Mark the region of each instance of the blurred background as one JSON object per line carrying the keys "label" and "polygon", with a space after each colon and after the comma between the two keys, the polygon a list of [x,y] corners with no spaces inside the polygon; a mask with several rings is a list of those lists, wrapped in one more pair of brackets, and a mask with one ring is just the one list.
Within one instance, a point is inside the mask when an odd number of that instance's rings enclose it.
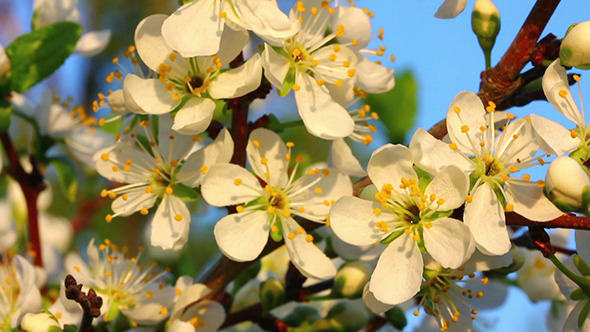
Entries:
{"label": "blurred background", "polygon": [[[352,146],[365,165],[372,150],[389,141],[400,143],[408,142],[414,130],[419,127],[429,128],[443,118],[449,104],[457,93],[463,90],[477,91],[484,66],[484,57],[471,30],[471,12],[474,1],[470,0],[464,12],[454,19],[442,20],[433,16],[442,0],[363,0],[356,4],[374,11],[373,30],[385,29],[384,41],[375,40],[373,47],[386,46],[388,55],[395,55],[396,62],[382,61],[396,71],[396,88],[386,95],[371,97],[383,121],[373,143],[368,148],[359,143]],[[105,77],[116,68],[111,61],[115,56],[123,59],[122,54],[133,41],[135,27],[142,18],[155,13],[171,13],[177,6],[176,1],[123,0],[80,0],[84,31],[108,29],[112,31],[111,43],[103,53],[91,58],[73,55],[56,74],[26,94],[33,104],[38,103],[42,90],[50,86],[62,97],[72,96],[75,103],[89,108],[96,95],[114,87],[105,82]],[[218,252],[212,236],[212,226],[225,211],[209,208],[203,202],[195,202],[196,211],[191,228],[191,242],[180,252],[172,255],[152,250],[151,254],[166,265],[172,265],[175,273],[197,275]],[[546,317],[549,313],[550,303],[532,303],[521,290],[511,287],[505,306],[499,309],[486,311],[476,323],[481,331],[544,331]],[[90,237],[110,238],[116,243],[128,242],[131,234],[138,234],[133,240],[138,245],[145,243],[145,224],[140,215],[107,225],[103,218],[109,209],[108,204],[102,204],[92,210],[82,222],[75,246],[84,247]],[[534,4],[534,0],[495,0],[501,14],[502,26],[492,54],[492,64],[496,63],[513,39]],[[0,44],[5,46],[18,36],[29,31],[32,14],[32,0],[0,0]],[[561,39],[571,24],[590,20],[590,0],[565,0],[560,4],[542,36],[550,32]],[[280,98],[273,91],[266,102],[257,104],[251,115],[252,120],[272,111],[280,120],[297,119],[297,114],[292,96]],[[300,146],[315,146],[317,152],[310,157],[315,162],[328,149],[329,143],[316,140],[307,134],[304,129],[294,129],[283,132],[286,139],[297,136]],[[518,117],[534,112],[569,126],[548,102],[536,101],[525,107],[511,109]],[[95,177],[82,180],[79,202],[92,202],[106,183]],[[71,218],[79,218],[81,208],[62,198],[54,212]],[[590,86],[583,71],[573,70],[582,76],[582,94],[590,99]],[[420,319],[409,315],[409,330],[418,326]],[[282,9],[287,12],[294,1],[278,0]],[[54,190],[54,200],[60,201],[59,190]],[[579,100],[577,89],[572,89],[574,99]],[[540,170],[537,174],[537,179],[545,177]],[[120,62],[129,68],[129,63]]]}

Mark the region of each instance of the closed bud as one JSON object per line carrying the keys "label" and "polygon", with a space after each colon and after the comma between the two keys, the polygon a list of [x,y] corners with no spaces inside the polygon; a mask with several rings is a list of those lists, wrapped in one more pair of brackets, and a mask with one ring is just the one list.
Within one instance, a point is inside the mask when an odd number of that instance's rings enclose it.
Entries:
{"label": "closed bud", "polygon": [[492,65],[490,63],[491,52],[496,40],[496,38],[500,30],[500,14],[497,8],[491,0],[477,0],[474,5],[474,9],[472,13],[472,29],[476,36],[486,58],[486,68]]}
{"label": "closed bud", "polygon": [[39,314],[27,313],[23,318],[21,323],[21,327],[24,331],[31,332],[47,332],[50,327],[55,327],[59,328],[60,326],[54,317],[47,313],[37,313]]}
{"label": "closed bud", "polygon": [[10,67],[11,69],[10,60],[6,54],[3,47],[0,44],[0,77],[4,76],[10,69]]}
{"label": "closed bud", "polygon": [[576,67],[580,69],[590,69],[590,21],[586,21],[581,23],[572,25],[569,29],[562,41],[559,54],[562,65]]}
{"label": "closed bud", "polygon": [[285,302],[285,287],[281,280],[271,278],[261,283],[260,288],[260,298],[262,306],[264,311],[267,312],[277,307]]}
{"label": "closed bud", "polygon": [[369,267],[366,263],[359,261],[358,261],[345,264],[339,269],[334,279],[334,285],[332,290],[334,295],[340,295],[346,298],[352,299],[361,298],[365,284],[368,282],[371,272]]}
{"label": "closed bud", "polygon": [[584,191],[588,192],[590,189],[590,181],[587,171],[583,169],[581,165],[572,158],[566,156],[562,156],[554,160],[551,164],[547,172],[545,184],[545,189],[548,196],[560,209],[566,212],[577,211],[586,205],[584,196]]}

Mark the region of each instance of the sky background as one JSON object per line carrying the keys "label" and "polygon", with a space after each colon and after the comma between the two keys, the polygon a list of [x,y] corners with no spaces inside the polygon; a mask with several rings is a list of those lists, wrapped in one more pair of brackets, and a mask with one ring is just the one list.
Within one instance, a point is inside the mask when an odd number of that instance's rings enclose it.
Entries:
{"label": "sky background", "polygon": [[[471,30],[470,16],[474,1],[470,0],[465,11],[456,18],[449,20],[438,19],[433,16],[442,0],[362,0],[357,6],[367,7],[376,14],[373,20],[373,30],[385,29],[384,41],[374,44],[387,46],[387,53],[396,55],[395,63],[383,62],[400,72],[411,69],[417,79],[419,90],[418,100],[419,112],[415,127],[429,128],[443,118],[448,106],[457,93],[463,90],[478,91],[480,73],[484,68],[484,57]],[[104,8],[117,3],[110,11],[98,6],[90,6],[85,1],[81,0],[83,8],[99,9],[109,15],[96,15],[84,10],[82,23],[87,30],[114,27],[114,34],[122,34],[123,45],[132,44],[133,29],[142,17],[155,13],[170,13],[177,1],[157,1],[157,5],[145,6],[146,1],[105,1]],[[104,55],[91,59],[75,55],[70,58],[55,78],[50,79],[50,85],[59,91],[62,96],[70,95],[78,99],[90,90],[85,82],[101,82],[108,72],[114,68],[108,63],[113,56],[120,56],[122,47],[111,46]],[[548,304],[532,304],[520,290],[511,290],[507,300],[509,304],[498,310],[482,315],[487,331],[543,331]],[[502,27],[492,54],[492,64],[496,63],[513,39],[534,4],[533,0],[495,0],[502,17]],[[32,4],[31,0],[0,0],[0,43],[5,46],[18,35],[29,30]],[[550,32],[561,38],[572,23],[590,20],[590,0],[564,0],[558,7],[542,36]],[[525,107],[510,110],[518,116],[523,116],[532,112],[546,116],[562,123],[567,124],[551,105],[545,102],[534,102]],[[586,71],[574,70],[582,75],[582,90],[586,98],[590,98],[590,85],[585,78]],[[140,18],[133,22],[122,16],[127,11],[137,11]],[[288,0],[279,0],[281,7],[287,10],[293,2]],[[43,88],[39,87],[30,92],[30,97],[34,100]],[[409,316],[411,326],[415,326],[417,321]],[[576,88],[573,92],[574,99],[578,100]],[[91,72],[99,78],[88,77]],[[395,105],[391,105],[391,111],[395,113]],[[379,145],[371,145],[374,150]]]}

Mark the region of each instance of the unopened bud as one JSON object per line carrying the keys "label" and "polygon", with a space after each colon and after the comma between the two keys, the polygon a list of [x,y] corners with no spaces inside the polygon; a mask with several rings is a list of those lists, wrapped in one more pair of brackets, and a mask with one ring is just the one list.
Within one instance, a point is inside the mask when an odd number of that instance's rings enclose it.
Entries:
{"label": "unopened bud", "polygon": [[262,306],[264,311],[267,312],[277,307],[285,302],[285,287],[281,280],[271,278],[261,283],[260,288],[260,298]]}
{"label": "unopened bud", "polygon": [[320,320],[314,324],[314,330],[321,331],[357,331],[363,328],[367,322],[369,317],[364,305],[360,303],[347,300],[339,303],[330,309],[326,318]]}
{"label": "unopened bud", "polygon": [[56,319],[47,313],[37,313],[39,314],[27,313],[23,318],[21,323],[21,327],[24,331],[31,332],[47,332],[50,327],[60,327],[60,326]]}
{"label": "unopened bud", "polygon": [[404,310],[398,306],[396,306],[385,312],[385,317],[389,323],[393,325],[396,329],[401,330],[403,330],[407,324],[407,318],[406,318]]}
{"label": "unopened bud", "polygon": [[590,180],[587,171],[583,169],[581,165],[572,158],[566,156],[562,156],[554,160],[551,164],[547,172],[545,184],[545,189],[548,196],[555,204],[557,207],[566,212],[577,211],[586,205],[584,192],[590,192]]}
{"label": "unopened bud", "polygon": [[10,62],[10,60],[6,54],[3,47],[0,44],[0,77],[4,76],[5,73],[9,71],[11,67]]}
{"label": "unopened bud", "polygon": [[338,271],[334,279],[334,285],[332,290],[335,295],[340,295],[346,298],[352,299],[361,298],[365,284],[368,282],[371,273],[370,269],[366,263],[359,261],[344,264]]}
{"label": "unopened bud", "polygon": [[108,103],[111,108],[113,112],[118,113],[124,113],[124,114],[129,112],[126,106],[123,90],[119,89],[114,91],[108,96]]}
{"label": "unopened bud", "polygon": [[500,14],[497,8],[491,0],[477,0],[474,5],[474,9],[472,13],[472,29],[476,36],[486,58],[486,67],[491,66],[490,61],[491,51],[494,45],[501,26],[500,21]]}
{"label": "unopened bud", "polygon": [[586,21],[581,23],[572,25],[569,29],[562,41],[559,54],[562,65],[576,67],[580,69],[590,69],[590,21]]}

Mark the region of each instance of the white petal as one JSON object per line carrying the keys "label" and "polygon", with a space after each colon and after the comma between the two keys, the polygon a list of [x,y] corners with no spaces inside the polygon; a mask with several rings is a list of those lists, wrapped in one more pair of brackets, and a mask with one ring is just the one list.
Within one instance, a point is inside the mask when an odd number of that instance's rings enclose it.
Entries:
{"label": "white petal", "polygon": [[206,166],[208,168],[217,163],[229,163],[233,154],[234,145],[229,131],[225,128],[223,128],[213,143],[193,153],[186,159],[177,175],[177,180],[190,187],[195,187],[201,184],[204,175],[202,172],[194,170],[200,170],[202,166]]}
{"label": "white petal", "polygon": [[60,138],[70,134],[78,125],[78,121],[77,121],[71,117],[69,112],[59,104],[51,104],[46,111],[43,108],[43,112],[38,112],[39,119],[38,123],[44,133],[55,138]]}
{"label": "white petal", "polygon": [[342,37],[338,37],[338,41],[343,44],[352,44],[355,39],[357,44],[354,48],[361,49],[366,48],[371,40],[372,36],[372,24],[368,14],[358,7],[352,7],[341,5],[335,8],[336,12],[332,16],[332,26],[335,27],[342,25],[346,28],[346,32]]}
{"label": "white petal", "polygon": [[184,57],[190,57],[207,55],[211,55],[215,53],[219,50],[220,41],[224,26],[223,20],[220,18],[221,6],[221,1],[217,0],[201,0],[191,2],[180,7],[164,21],[161,27],[161,34],[171,48],[176,50]]}
{"label": "white petal", "polygon": [[204,296],[211,292],[211,291],[206,285],[197,283],[191,285],[182,291],[182,293],[175,302],[173,310],[170,317],[171,320],[178,318],[182,313],[190,304],[194,303]]}
{"label": "white petal", "polygon": [[556,218],[564,214],[544,195],[543,190],[536,182],[525,182],[517,180],[510,180],[506,182],[507,193],[509,197],[507,197],[508,201],[514,205],[514,211],[523,216],[534,221],[548,221]]}
{"label": "white petal", "polygon": [[[558,285],[561,292],[568,298],[569,298],[574,290],[581,288],[558,269],[555,272],[555,281]],[[572,271],[577,274],[579,274],[575,272],[578,271],[573,261],[573,255],[561,261],[570,271]]]}
{"label": "white petal", "polygon": [[382,313],[386,311],[387,311],[393,307],[393,305],[386,304],[376,299],[373,293],[369,290],[370,286],[370,283],[367,283],[364,288],[362,296],[365,304],[373,313],[378,314]]}
{"label": "white petal", "polygon": [[561,125],[553,121],[531,113],[530,115],[532,124],[537,135],[537,140],[542,150],[548,153],[560,156],[575,150],[580,144],[580,137],[572,138],[570,131]]}
{"label": "white petal", "polygon": [[309,242],[306,240],[307,234],[304,230],[302,234],[297,235],[292,239],[287,238],[286,235],[291,233],[295,233],[298,225],[293,219],[289,218],[288,220],[283,221],[284,240],[288,250],[291,261],[303,275],[309,278],[315,278],[323,280],[336,276],[336,268],[332,262],[313,242]]}
{"label": "white petal", "polygon": [[446,268],[457,268],[463,264],[473,253],[475,249],[475,243],[469,229],[465,224],[458,220],[450,218],[441,218],[432,222],[432,227],[423,229],[424,241],[425,246],[429,254],[439,263]]}
{"label": "white petal", "polygon": [[153,71],[157,71],[160,64],[162,64],[172,52],[173,48],[167,44],[162,35],[161,31],[163,22],[169,17],[161,13],[147,17],[138,24],[135,31],[135,43],[138,54],[144,63]]}
{"label": "white petal", "polygon": [[[151,174],[148,170],[152,170],[156,168],[155,162],[142,151],[138,150],[132,145],[126,142],[120,142],[111,147],[101,150],[95,154],[94,158],[97,171],[104,177],[110,180],[125,183],[147,183]],[[136,168],[132,163],[130,170],[126,171],[124,168],[127,164],[126,160],[130,160],[138,166]],[[109,159],[104,160],[105,156]]]}
{"label": "white petal", "polygon": [[276,87],[280,89],[283,87],[283,82],[285,79],[290,67],[290,60],[276,52],[269,44],[265,44],[265,48],[262,54],[262,65],[264,69],[264,74],[267,79]]}
{"label": "white petal", "polygon": [[398,238],[389,244],[379,259],[370,280],[370,290],[378,301],[387,304],[395,305],[406,301],[413,297],[419,290],[422,281],[423,265],[422,255],[418,246],[410,236],[403,235]]}
{"label": "white petal", "polygon": [[235,30],[232,28],[227,26],[223,31],[221,38],[219,51],[216,53],[220,60],[223,65],[228,64],[235,59],[249,42],[249,35],[248,31],[244,30]]}
{"label": "white petal", "polygon": [[356,83],[360,88],[369,93],[377,94],[386,92],[394,88],[395,83],[394,74],[394,70],[392,69],[376,63],[364,56],[358,54],[359,61],[356,66],[356,73],[357,79]]}
{"label": "white petal", "polygon": [[332,139],[346,137],[353,133],[354,126],[354,122],[345,108],[335,102],[327,91],[319,85],[310,75],[298,72],[296,82],[300,87],[300,91],[295,91],[295,97],[299,113],[307,129],[312,135],[325,139]]}
{"label": "white petal", "polygon": [[193,97],[185,104],[182,107],[176,114],[172,128],[174,130],[185,135],[196,135],[205,131],[211,122],[216,105],[213,100],[206,98],[199,98]]}
{"label": "white petal", "polygon": [[252,31],[264,39],[268,39],[272,42],[277,42],[293,36],[299,30],[299,25],[297,21],[293,22],[279,9],[276,0],[269,1],[249,0],[243,0],[234,2],[237,9],[245,23],[249,26]]}
{"label": "white petal", "polygon": [[147,303],[133,307],[129,308],[121,308],[121,312],[124,316],[133,321],[143,325],[154,325],[160,321],[167,317],[167,312],[165,315],[162,311],[163,305],[155,302]]}
{"label": "white petal", "polygon": [[[207,171],[207,175],[204,180],[201,187],[201,192],[206,202],[214,206],[223,206],[234,205],[248,202],[261,196],[262,189],[256,177],[245,169],[237,165],[231,164],[218,164],[213,166]],[[242,180],[240,185],[235,184],[236,179]]]}
{"label": "white petal", "polygon": [[[126,103],[129,96],[130,100],[129,103],[135,103],[145,112],[151,114],[164,114],[170,112],[178,102],[172,98],[172,94],[166,90],[164,84],[156,79],[145,79],[133,74],[128,74],[124,80],[123,87]],[[133,111],[135,109],[129,109]]]}
{"label": "white petal", "polygon": [[590,319],[586,318],[581,329],[578,326],[578,320],[582,310],[584,306],[588,300],[584,300],[577,302],[573,309],[569,314],[566,319],[563,326],[563,332],[590,332]]}
{"label": "white petal", "polygon": [[166,161],[178,160],[179,162],[186,157],[187,152],[192,150],[195,146],[194,135],[185,135],[179,134],[172,129],[174,120],[170,114],[159,116],[158,123],[158,148],[162,157]]}
{"label": "white petal", "polygon": [[[483,136],[482,132],[479,128],[486,125],[485,112],[482,102],[476,94],[470,91],[462,91],[455,97],[447,111],[447,127],[449,136],[452,142],[455,142],[460,150],[465,153],[472,153],[476,148],[478,152],[480,147],[471,145],[469,138],[476,144],[483,141]],[[464,125],[468,126],[469,131],[466,133],[461,132]],[[458,115],[454,107],[459,107],[460,111]]]}
{"label": "white petal", "polygon": [[259,54],[255,54],[254,56],[238,68],[228,70],[219,75],[211,83],[211,87],[207,90],[213,99],[228,99],[242,96],[256,89],[260,85],[262,73],[262,68]]}
{"label": "white petal", "polygon": [[[225,310],[221,304],[217,302],[204,300],[188,308],[185,312],[182,317],[183,320],[188,321],[194,317],[198,317],[200,321],[203,325],[198,328],[199,332],[217,332],[225,320],[226,315]],[[177,330],[171,326],[169,330],[177,332]],[[189,326],[194,329],[190,332],[195,332],[194,328],[189,322]]]}
{"label": "white petal", "polygon": [[435,17],[444,19],[448,19],[453,18],[460,14],[465,8],[468,0],[445,0],[443,4],[439,8],[435,14]]}
{"label": "white petal", "polygon": [[75,48],[75,52],[85,56],[93,56],[98,54],[104,50],[108,45],[111,35],[111,30],[101,30],[99,31],[92,31],[84,34],[78,41]]}
{"label": "white petal", "polygon": [[[585,126],[585,121],[576,104],[572,97],[569,85],[565,68],[561,66],[559,58],[552,63],[552,64],[548,66],[542,80],[543,91],[548,101],[561,113],[580,127]],[[561,90],[563,90],[567,93],[565,98],[558,95]]]}
{"label": "white petal", "polygon": [[366,176],[367,172],[363,168],[358,160],[353,154],[351,149],[346,142],[342,139],[337,139],[332,142],[331,151],[331,160],[335,167],[339,170],[345,174],[352,176]]}
{"label": "white petal", "polygon": [[189,227],[191,218],[191,214],[186,205],[181,199],[172,195],[164,195],[152,220],[150,241],[152,246],[160,247],[165,250],[178,250],[182,248],[188,239]]}
{"label": "white petal", "polygon": [[155,203],[158,197],[154,194],[149,194],[145,192],[146,186],[142,186],[131,191],[126,192],[125,197],[128,198],[124,200],[122,196],[117,197],[113,202],[111,206],[112,210],[119,216],[128,216],[144,208],[148,209],[152,207]]}
{"label": "white petal", "polygon": [[412,155],[417,166],[426,171],[432,174],[436,174],[441,171],[444,167],[451,165],[455,165],[468,174],[475,169],[473,163],[465,159],[460,152],[453,150],[445,143],[435,138],[425,130],[422,128],[418,128],[414,134],[409,145]]}
{"label": "white petal", "polygon": [[[288,151],[286,146],[278,134],[272,131],[264,128],[259,128],[251,132],[246,149],[249,162],[255,174],[266,181],[272,186],[277,186],[283,188],[286,184],[287,180],[288,163],[286,157]],[[263,164],[263,159],[267,163]],[[269,175],[268,178],[264,175]]]}
{"label": "white petal", "polygon": [[374,151],[368,164],[367,169],[370,178],[377,188],[379,190],[381,190],[384,184],[391,184],[395,189],[400,184],[402,178],[410,179],[412,178],[417,179],[417,176],[413,168],[412,154],[406,146],[387,144]]}
{"label": "white petal", "polygon": [[262,251],[268,240],[270,227],[269,226],[269,217],[266,211],[255,210],[231,214],[219,220],[215,226],[214,231],[215,238],[218,245],[223,254],[234,261],[241,262],[254,260]]}
{"label": "white petal", "polygon": [[578,254],[585,262],[590,263],[590,231],[584,230],[575,230],[575,234],[576,248]]}
{"label": "white petal", "polygon": [[464,219],[465,224],[469,227],[479,250],[488,255],[500,255],[504,254],[510,250],[511,244],[505,222],[504,210],[492,189],[488,183],[484,183],[477,188],[473,194],[473,198],[472,203],[466,203]]}
{"label": "white petal", "polygon": [[501,160],[507,164],[517,164],[521,161],[524,161],[532,159],[538,151],[539,147],[536,143],[535,134],[530,122],[522,118],[511,121],[497,139],[495,148],[496,154]]}
{"label": "white petal", "polygon": [[448,166],[441,171],[428,185],[425,190],[425,194],[429,196],[434,193],[438,198],[444,199],[444,203],[437,208],[441,211],[448,211],[457,208],[463,204],[467,195],[469,188],[469,179],[466,174],[457,167],[453,166]]}
{"label": "white petal", "polygon": [[382,239],[384,235],[376,225],[374,224],[384,219],[384,215],[377,215],[373,213],[377,207],[381,210],[381,204],[377,202],[360,199],[355,197],[345,196],[336,202],[330,210],[330,226],[336,235],[344,241],[350,244],[361,246],[374,244]]}

